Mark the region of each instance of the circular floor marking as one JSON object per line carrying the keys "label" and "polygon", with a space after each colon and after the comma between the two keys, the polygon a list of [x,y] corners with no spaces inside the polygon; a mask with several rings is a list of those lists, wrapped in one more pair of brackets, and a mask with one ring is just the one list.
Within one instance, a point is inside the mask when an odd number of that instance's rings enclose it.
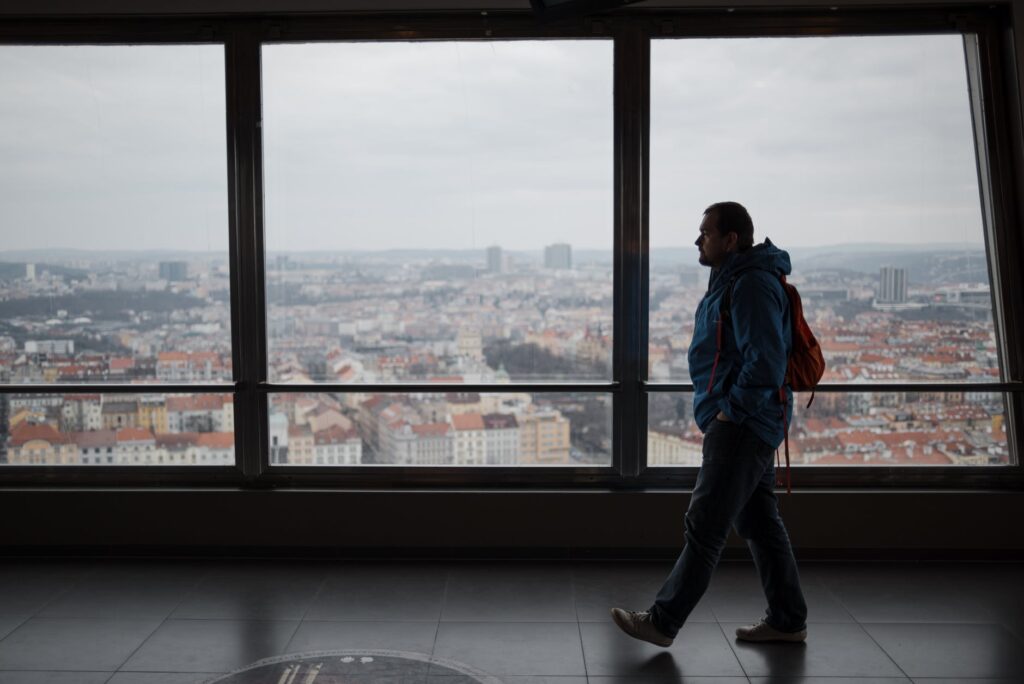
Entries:
{"label": "circular floor marking", "polygon": [[444,684],[503,684],[499,679],[456,661],[432,657],[424,654],[389,650],[373,650],[359,649],[306,652],[264,659],[211,681],[210,684],[396,684],[404,682],[427,682],[427,675],[441,677]]}

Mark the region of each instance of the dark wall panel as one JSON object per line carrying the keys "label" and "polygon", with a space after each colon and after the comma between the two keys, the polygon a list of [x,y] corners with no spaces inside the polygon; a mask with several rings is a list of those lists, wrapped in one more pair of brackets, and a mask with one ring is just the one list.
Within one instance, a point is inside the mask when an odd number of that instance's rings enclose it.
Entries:
{"label": "dark wall panel", "polygon": [[[309,551],[342,555],[377,550],[386,555],[405,549],[486,549],[558,551],[582,554],[604,550],[611,554],[663,555],[679,548],[683,539],[682,517],[690,495],[683,492],[414,492],[182,490],[77,490],[7,489],[0,494],[0,545],[9,551],[92,549],[128,551],[159,547],[217,554],[245,548],[287,552]],[[1024,553],[1024,492],[830,492],[820,491],[780,496],[783,514],[799,554],[927,555],[931,551]],[[742,551],[742,542],[733,537],[729,547]]]}

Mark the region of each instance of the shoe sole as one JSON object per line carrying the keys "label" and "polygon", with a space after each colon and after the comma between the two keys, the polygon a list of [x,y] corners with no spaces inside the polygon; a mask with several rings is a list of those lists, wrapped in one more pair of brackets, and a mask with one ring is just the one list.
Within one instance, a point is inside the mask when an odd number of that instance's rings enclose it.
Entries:
{"label": "shoe sole", "polygon": [[782,633],[768,637],[760,637],[744,636],[739,634],[735,635],[738,640],[757,643],[773,642],[796,643],[803,643],[806,639],[806,631],[790,634]]}
{"label": "shoe sole", "polygon": [[612,618],[616,625],[625,633],[632,638],[664,648],[671,646],[674,640],[656,641],[644,638],[634,633],[630,628],[629,624],[619,619],[619,615],[613,610],[611,613]]}

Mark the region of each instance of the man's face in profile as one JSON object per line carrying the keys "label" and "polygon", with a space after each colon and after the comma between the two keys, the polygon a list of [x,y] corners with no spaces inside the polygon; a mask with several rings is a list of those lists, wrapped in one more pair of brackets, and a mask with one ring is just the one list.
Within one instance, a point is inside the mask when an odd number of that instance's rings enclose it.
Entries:
{"label": "man's face in profile", "polygon": [[700,233],[695,243],[699,251],[699,263],[714,268],[720,267],[730,249],[730,236],[735,243],[735,232],[724,236],[719,233],[717,225],[718,221],[717,212],[712,211],[704,216],[699,229]]}

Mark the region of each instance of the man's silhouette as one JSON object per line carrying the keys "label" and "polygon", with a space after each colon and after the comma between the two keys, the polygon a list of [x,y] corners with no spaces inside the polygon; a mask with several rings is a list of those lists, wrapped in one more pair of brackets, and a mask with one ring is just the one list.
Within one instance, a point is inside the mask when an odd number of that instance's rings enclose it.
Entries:
{"label": "man's silhouette", "polygon": [[767,615],[757,624],[737,629],[736,638],[752,641],[803,641],[806,637],[806,606],[790,541],[778,511],[773,453],[784,439],[784,426],[791,418],[792,392],[785,387],[786,405],[779,400],[792,343],[789,301],[778,276],[790,274],[790,256],[766,239],[761,245],[753,245],[753,225],[747,210],[735,202],[721,202],[706,208],[697,241],[700,263],[712,268],[707,292],[698,305],[688,359],[694,390],[694,419],[704,435],[702,464],[684,520],[686,545],[648,612],[611,609],[614,622],[630,636],[668,647],[707,588],[732,526],[748,542],[768,603]]}

